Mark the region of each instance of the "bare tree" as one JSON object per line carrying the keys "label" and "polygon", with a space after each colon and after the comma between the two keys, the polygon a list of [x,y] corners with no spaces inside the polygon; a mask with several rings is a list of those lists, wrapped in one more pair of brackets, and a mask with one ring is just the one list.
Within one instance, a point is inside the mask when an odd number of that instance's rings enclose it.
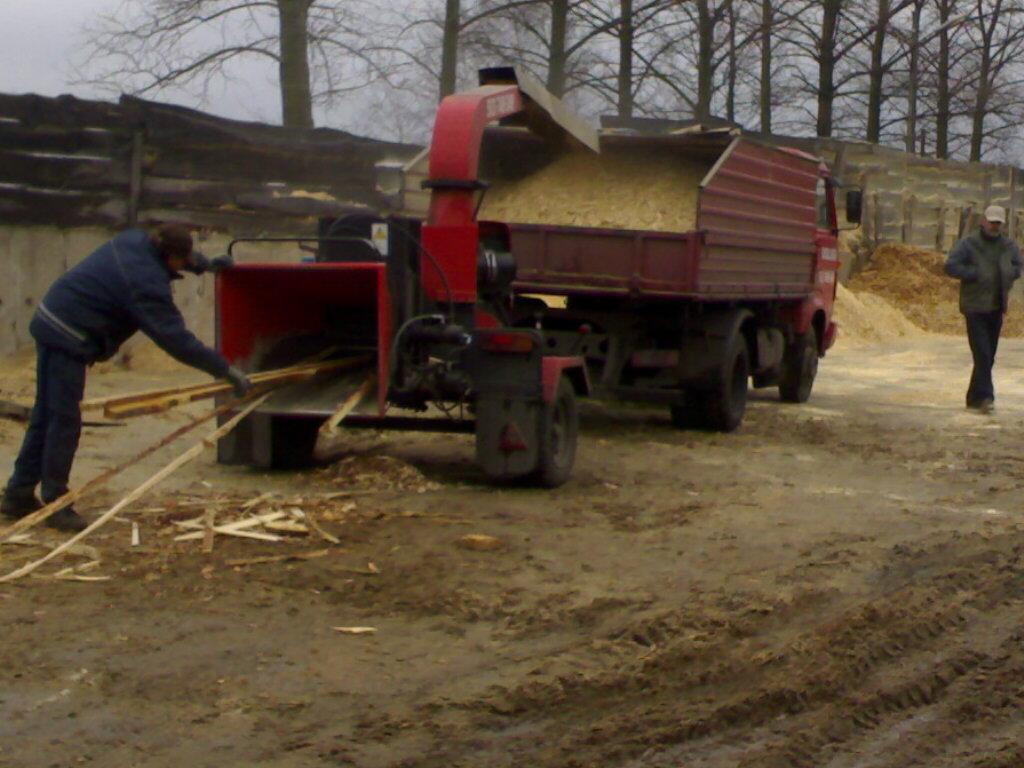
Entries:
{"label": "bare tree", "polygon": [[313,126],[312,107],[360,87],[381,74],[365,54],[365,44],[358,25],[361,10],[356,4],[327,0],[124,0],[116,12],[102,17],[88,28],[88,42],[82,67],[88,83],[109,89],[124,90],[140,95],[154,94],[175,86],[183,88],[204,101],[214,80],[230,78],[229,67],[242,59],[260,59],[277,65],[284,125],[305,129]]}
{"label": "bare tree", "polygon": [[[1017,78],[1008,79],[1012,64],[1019,60],[1024,51],[1024,7],[1013,0],[975,0],[973,22],[968,33],[975,44],[973,61],[976,65],[969,160],[980,161],[984,151],[986,139],[991,139],[1014,124],[1021,115],[1021,97]],[[996,120],[996,124],[987,124],[990,119]]]}

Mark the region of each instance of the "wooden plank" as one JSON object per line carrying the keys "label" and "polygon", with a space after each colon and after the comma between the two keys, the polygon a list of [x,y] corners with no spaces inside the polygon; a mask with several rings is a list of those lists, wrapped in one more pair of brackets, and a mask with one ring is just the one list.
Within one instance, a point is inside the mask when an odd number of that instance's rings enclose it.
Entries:
{"label": "wooden plank", "polygon": [[198,209],[208,207],[217,209],[225,205],[233,205],[238,195],[263,189],[262,184],[230,182],[213,180],[201,180],[157,177],[148,174],[143,180],[140,198],[141,208],[182,207]]}
{"label": "wooden plank", "polygon": [[123,192],[129,180],[126,170],[123,166],[109,159],[83,159],[75,157],[39,156],[0,149],[0,182],[48,189],[81,191],[112,190]]}
{"label": "wooden plank", "polygon": [[74,128],[91,127],[104,128],[114,131],[126,132],[125,112],[116,104],[106,102],[85,100],[67,95],[54,98],[30,94],[17,95],[0,94],[0,117],[14,118],[31,127],[57,127]]}
{"label": "wooden plank", "polygon": [[234,567],[242,567],[250,565],[283,562],[294,560],[305,560],[314,559],[327,556],[331,553],[332,549],[321,549],[312,551],[290,553],[286,554],[234,559],[229,559],[225,561],[226,565]]}
{"label": "wooden plank", "polygon": [[0,146],[10,150],[32,151],[71,154],[84,154],[108,157],[120,156],[126,153],[128,146],[124,135],[103,130],[93,130],[74,127],[65,127],[31,126],[20,123],[0,122]]}
{"label": "wooden plank", "polygon": [[275,149],[242,145],[178,146],[164,144],[150,146],[145,167],[145,174],[173,178],[200,179],[225,179],[254,182],[293,182],[298,186],[304,184],[323,185],[344,198],[349,197],[357,203],[376,199],[374,164],[386,154],[373,148],[357,148],[347,152],[299,152],[292,149]]}
{"label": "wooden plank", "polygon": [[149,101],[126,95],[121,97],[119,104],[127,120],[146,125],[148,137],[155,143],[185,140],[195,143],[239,143],[271,145],[286,147],[320,148],[344,145],[375,146],[401,157],[411,157],[422,148],[415,145],[381,141],[335,129],[321,127],[307,130],[298,130],[263,123],[242,121],[219,117],[184,107]]}
{"label": "wooden plank", "polygon": [[137,226],[143,177],[142,168],[144,149],[144,136],[142,130],[137,130],[133,133],[130,158],[128,163],[129,187],[126,217],[128,226],[133,227]]}
{"label": "wooden plank", "polygon": [[[103,409],[105,414],[117,413],[121,417],[157,413],[178,405],[232,391],[232,385],[228,382],[220,380],[209,383],[86,400],[81,405],[82,411]],[[339,371],[369,364],[372,358],[368,354],[354,357],[295,366],[252,374],[249,380],[256,386],[276,385],[307,379],[322,373]]]}
{"label": "wooden plank", "polygon": [[120,227],[124,220],[125,203],[122,195],[111,192],[99,192],[67,194],[20,187],[0,187],[0,223],[29,224],[47,224],[61,226],[96,225]]}
{"label": "wooden plank", "polygon": [[217,441],[227,435],[269,397],[268,393],[251,402],[233,417],[169,463],[138,486],[85,528],[41,558],[27,564],[1,577],[0,582],[8,582],[29,574],[45,563],[61,554],[113,519],[120,511],[139,498],[183,466],[194,460],[207,448],[215,446]]}
{"label": "wooden plank", "polygon": [[148,208],[144,207],[139,213],[139,226],[150,226],[169,221],[182,222],[192,226],[230,233],[235,237],[272,235],[291,236],[298,234],[314,234],[317,221],[313,216],[299,217],[264,214],[260,215],[247,211],[234,211],[183,206],[175,208],[171,207]]}

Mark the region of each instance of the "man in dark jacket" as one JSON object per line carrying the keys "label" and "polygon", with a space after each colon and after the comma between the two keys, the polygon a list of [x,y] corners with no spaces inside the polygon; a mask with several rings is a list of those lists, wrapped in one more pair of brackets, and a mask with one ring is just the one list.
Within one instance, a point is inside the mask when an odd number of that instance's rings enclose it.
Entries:
{"label": "man in dark jacket", "polygon": [[[80,402],[84,391],[86,366],[110,358],[129,337],[140,329],[176,360],[220,378],[227,377],[241,396],[251,387],[247,378],[214,350],[204,345],[188,330],[172,298],[171,283],[183,269],[197,274],[230,264],[222,259],[211,262],[192,249],[192,239],[188,228],[169,223],[152,234],[139,230],[124,231],[59,278],[41,301],[29,327],[37,346],[37,372],[36,399],[25,437],[0,505],[1,514],[17,520],[41,507],[34,488],[40,483],[43,503],[50,503],[68,492],[68,481],[81,430]],[[57,529],[76,531],[85,528],[86,522],[69,506],[53,514],[47,523]]]}
{"label": "man in dark jacket", "polygon": [[966,396],[966,407],[986,414],[993,410],[995,397],[992,372],[1004,315],[1007,309],[1009,290],[1021,274],[1021,256],[1017,245],[1000,233],[1007,215],[1001,206],[991,205],[986,207],[979,231],[959,241],[950,252],[945,265],[946,274],[961,280],[960,308],[965,317],[969,343],[973,358],[973,370]]}

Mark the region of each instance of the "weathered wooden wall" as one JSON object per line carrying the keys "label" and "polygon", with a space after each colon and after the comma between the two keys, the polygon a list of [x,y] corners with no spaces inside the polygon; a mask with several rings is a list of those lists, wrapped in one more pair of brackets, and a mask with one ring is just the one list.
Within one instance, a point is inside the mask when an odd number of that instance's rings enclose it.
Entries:
{"label": "weathered wooden wall", "polygon": [[172,219],[235,234],[274,233],[312,234],[317,216],[336,214],[354,206],[384,207],[385,201],[375,189],[374,165],[382,160],[407,160],[418,147],[377,141],[329,129],[297,131],[272,126],[221,119],[192,110],[125,97],[117,104],[60,97],[0,95],[0,224],[30,224],[119,227]]}

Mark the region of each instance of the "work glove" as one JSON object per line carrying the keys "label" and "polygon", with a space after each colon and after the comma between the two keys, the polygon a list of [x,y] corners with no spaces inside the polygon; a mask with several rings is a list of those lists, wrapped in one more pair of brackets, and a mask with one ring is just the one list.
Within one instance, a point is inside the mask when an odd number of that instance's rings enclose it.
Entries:
{"label": "work glove", "polygon": [[234,266],[234,259],[229,255],[226,254],[215,257],[209,261],[209,271],[216,273]]}
{"label": "work glove", "polygon": [[228,369],[226,377],[233,387],[237,397],[242,398],[252,389],[253,385],[247,376],[240,370],[233,366]]}
{"label": "work glove", "polygon": [[232,257],[228,255],[223,255],[210,259],[203,254],[197,251],[193,251],[189,258],[189,262],[182,269],[198,276],[208,272],[216,273],[234,265]]}

